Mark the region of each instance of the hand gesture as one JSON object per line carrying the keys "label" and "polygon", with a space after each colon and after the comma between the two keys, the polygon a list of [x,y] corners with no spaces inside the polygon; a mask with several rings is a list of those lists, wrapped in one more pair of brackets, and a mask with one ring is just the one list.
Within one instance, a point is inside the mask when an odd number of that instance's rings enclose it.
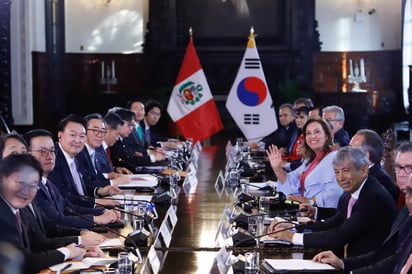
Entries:
{"label": "hand gesture", "polygon": [[271,166],[274,170],[282,168],[281,167],[282,159],[282,155],[278,148],[274,145],[270,145],[266,151],[268,158],[270,162]]}

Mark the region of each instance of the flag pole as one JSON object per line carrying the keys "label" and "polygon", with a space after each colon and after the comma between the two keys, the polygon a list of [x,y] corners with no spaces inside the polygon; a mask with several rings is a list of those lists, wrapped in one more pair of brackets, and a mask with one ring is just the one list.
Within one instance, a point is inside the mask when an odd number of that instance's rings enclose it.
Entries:
{"label": "flag pole", "polygon": [[254,27],[252,26],[251,25],[250,32],[248,39],[247,47],[250,48],[254,48],[255,46],[254,40],[256,36],[256,34],[254,34]]}

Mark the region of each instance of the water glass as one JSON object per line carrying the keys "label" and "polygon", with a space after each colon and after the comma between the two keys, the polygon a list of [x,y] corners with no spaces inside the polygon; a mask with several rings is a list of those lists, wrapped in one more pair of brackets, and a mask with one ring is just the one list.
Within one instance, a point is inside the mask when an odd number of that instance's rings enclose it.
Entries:
{"label": "water glass", "polygon": [[136,231],[141,231],[144,227],[144,219],[136,217],[135,217],[133,221],[133,230]]}
{"label": "water glass", "polygon": [[240,179],[240,183],[241,187],[242,188],[244,193],[249,193],[249,179],[245,178],[241,178],[243,179]]}
{"label": "water glass", "polygon": [[262,195],[259,199],[258,205],[259,207],[259,212],[265,213],[269,213],[270,211],[270,198],[263,196]]}
{"label": "water glass", "polygon": [[126,193],[125,195],[124,193],[124,206],[125,210],[130,211],[134,210],[133,209],[134,203],[133,205],[134,195],[130,193]]}
{"label": "water glass", "polygon": [[246,274],[250,274],[259,273],[259,253],[255,251],[253,252],[249,252],[245,253],[245,272]]}
{"label": "water glass", "polygon": [[119,252],[118,255],[118,273],[121,274],[132,274],[133,264],[131,260],[130,261],[128,252]]}

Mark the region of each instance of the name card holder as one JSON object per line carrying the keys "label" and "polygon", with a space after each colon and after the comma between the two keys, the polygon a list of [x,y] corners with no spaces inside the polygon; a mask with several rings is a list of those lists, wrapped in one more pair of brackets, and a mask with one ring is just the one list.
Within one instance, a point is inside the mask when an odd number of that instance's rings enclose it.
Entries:
{"label": "name card holder", "polygon": [[221,196],[225,188],[225,178],[223,173],[222,170],[220,170],[217,177],[215,181],[215,188],[218,195]]}

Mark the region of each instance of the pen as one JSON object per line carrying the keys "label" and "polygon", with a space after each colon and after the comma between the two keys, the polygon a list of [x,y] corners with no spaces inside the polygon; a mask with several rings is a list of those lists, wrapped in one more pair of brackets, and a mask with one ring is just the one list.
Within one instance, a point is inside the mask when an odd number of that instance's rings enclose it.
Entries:
{"label": "pen", "polygon": [[64,271],[70,268],[72,265],[73,264],[69,263],[65,265],[59,272],[59,273]]}

